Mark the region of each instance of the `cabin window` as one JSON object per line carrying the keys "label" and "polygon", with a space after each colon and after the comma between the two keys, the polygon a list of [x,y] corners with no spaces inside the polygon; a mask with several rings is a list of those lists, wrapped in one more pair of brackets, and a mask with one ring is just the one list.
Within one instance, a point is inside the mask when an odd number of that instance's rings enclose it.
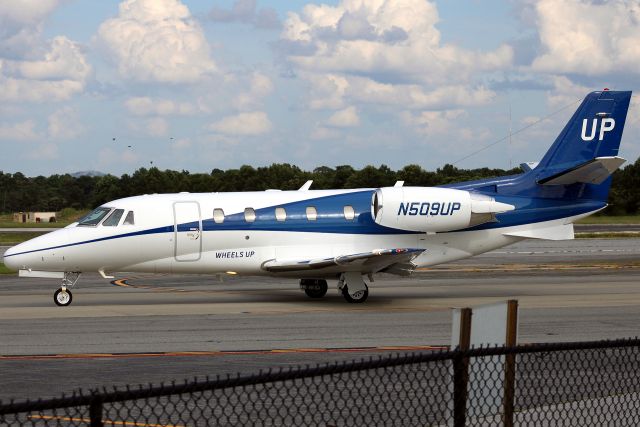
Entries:
{"label": "cabin window", "polygon": [[119,223],[121,218],[124,213],[124,209],[115,209],[103,223],[102,225],[105,226],[117,226]]}
{"label": "cabin window", "polygon": [[345,219],[349,220],[353,220],[355,217],[355,212],[353,207],[349,205],[345,206],[344,207],[344,215]]}
{"label": "cabin window", "polygon": [[275,214],[277,221],[285,221],[286,219],[286,211],[284,208],[280,207],[279,207],[275,209]]}
{"label": "cabin window", "polygon": [[254,209],[252,208],[245,208],[244,213],[244,217],[246,222],[254,222],[256,218],[256,214]]}
{"label": "cabin window", "polygon": [[134,217],[134,213],[133,211],[129,211],[127,214],[123,223],[123,225],[135,225]]}
{"label": "cabin window", "polygon": [[219,208],[215,208],[213,212],[213,216],[214,222],[219,224],[224,222],[225,217],[223,209]]}
{"label": "cabin window", "polygon": [[310,206],[306,208],[306,214],[307,220],[311,221],[315,221],[317,218],[317,211],[315,207],[311,206]]}
{"label": "cabin window", "polygon": [[78,225],[83,226],[94,226],[98,225],[103,218],[111,211],[111,208],[101,207],[96,209],[81,219],[79,221]]}

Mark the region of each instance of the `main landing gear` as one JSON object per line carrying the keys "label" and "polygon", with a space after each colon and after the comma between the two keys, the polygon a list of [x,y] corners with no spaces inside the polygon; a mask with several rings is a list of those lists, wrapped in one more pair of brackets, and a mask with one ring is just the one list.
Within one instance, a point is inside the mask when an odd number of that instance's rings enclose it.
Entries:
{"label": "main landing gear", "polygon": [[338,283],[338,288],[342,293],[347,302],[352,303],[363,303],[368,298],[368,287],[364,281],[361,272],[346,272],[342,274]]}
{"label": "main landing gear", "polygon": [[77,282],[80,276],[81,272],[65,272],[63,280],[61,287],[54,292],[53,298],[56,305],[61,306],[67,306],[71,304],[72,300],[72,294],[68,287],[73,287]]}
{"label": "main landing gear", "polygon": [[305,291],[306,295],[311,298],[321,298],[325,296],[327,292],[328,288],[327,281],[320,279],[300,279],[300,288]]}

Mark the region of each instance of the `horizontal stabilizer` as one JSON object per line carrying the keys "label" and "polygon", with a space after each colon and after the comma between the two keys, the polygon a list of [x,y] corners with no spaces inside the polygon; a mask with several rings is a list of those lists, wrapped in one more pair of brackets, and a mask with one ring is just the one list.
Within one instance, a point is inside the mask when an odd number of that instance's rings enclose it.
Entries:
{"label": "horizontal stabilizer", "polygon": [[359,261],[363,264],[367,262],[371,262],[377,264],[381,264],[381,269],[392,264],[411,260],[424,251],[424,249],[406,248],[397,248],[395,249],[381,249],[363,253],[343,255],[334,257],[315,259],[284,260],[280,261],[275,259],[266,262],[261,266],[265,270],[271,272],[302,271],[313,270],[336,266],[348,265]]}
{"label": "horizontal stabilizer", "polygon": [[573,224],[566,224],[544,227],[536,227],[536,223],[530,225],[531,228],[503,233],[503,235],[508,236],[546,240],[570,240],[574,239],[574,231]]}
{"label": "horizontal stabilizer", "polygon": [[620,157],[614,156],[609,157],[597,157],[589,161],[572,168],[551,175],[538,180],[538,184],[549,185],[568,185],[577,183],[600,184],[606,180],[611,174],[623,164],[626,160]]}

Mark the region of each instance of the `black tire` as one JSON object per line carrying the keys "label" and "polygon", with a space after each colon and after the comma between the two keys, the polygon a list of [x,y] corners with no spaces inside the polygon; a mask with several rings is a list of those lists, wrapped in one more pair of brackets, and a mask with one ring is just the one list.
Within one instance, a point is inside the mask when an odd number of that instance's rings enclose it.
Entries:
{"label": "black tire", "polygon": [[61,288],[59,288],[54,292],[54,296],[53,297],[54,301],[57,306],[67,306],[71,304],[72,300],[72,294],[71,292],[68,288],[64,291],[68,298],[65,298],[62,294],[63,292]]}
{"label": "black tire", "polygon": [[301,285],[304,286],[304,290],[307,296],[311,298],[321,298],[325,296],[328,290],[328,286],[326,280],[314,279],[301,279]]}
{"label": "black tire", "polygon": [[348,287],[346,284],[342,289],[342,293],[347,302],[352,303],[361,303],[365,302],[368,297],[368,286],[365,285],[365,290],[360,293],[358,293],[355,297],[349,294]]}

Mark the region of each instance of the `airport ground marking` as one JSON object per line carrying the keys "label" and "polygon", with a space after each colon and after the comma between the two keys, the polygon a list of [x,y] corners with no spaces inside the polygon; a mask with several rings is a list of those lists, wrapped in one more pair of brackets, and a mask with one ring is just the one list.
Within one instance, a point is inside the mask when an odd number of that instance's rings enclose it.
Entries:
{"label": "airport ground marking", "polygon": [[[133,421],[119,421],[106,419],[101,421],[105,425],[117,426],[150,427],[185,427],[187,426],[176,424],[161,424],[149,423]],[[80,422],[89,424],[91,420],[87,418],[68,417],[62,416],[34,415],[29,415],[28,418],[31,419],[65,421]]]}
{"label": "airport ground marking", "polygon": [[67,354],[31,355],[0,355],[0,361],[7,360],[49,360],[72,359],[111,359],[167,357],[212,356],[245,355],[295,354],[308,353],[347,353],[370,352],[381,352],[440,351],[448,349],[448,346],[439,346],[417,345],[415,346],[395,346],[363,347],[343,348],[339,347],[333,348],[302,348],[259,350],[239,350],[205,351],[163,352],[127,353],[101,353]]}

